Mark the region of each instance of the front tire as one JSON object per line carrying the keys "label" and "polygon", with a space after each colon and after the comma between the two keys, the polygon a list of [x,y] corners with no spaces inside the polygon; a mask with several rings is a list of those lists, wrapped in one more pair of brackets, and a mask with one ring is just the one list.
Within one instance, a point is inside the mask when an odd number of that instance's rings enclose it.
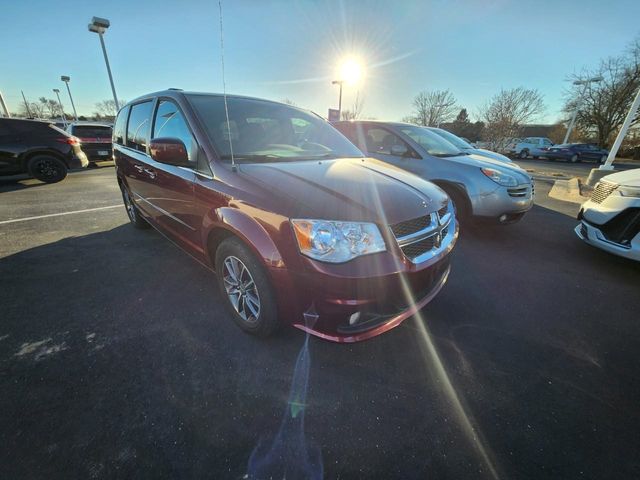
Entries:
{"label": "front tire", "polygon": [[529,154],[528,150],[524,149],[520,151],[519,157],[520,159],[525,160],[527,159]]}
{"label": "front tire", "polygon": [[600,164],[604,164],[606,161],[608,157],[608,155],[602,155],[600,159]]}
{"label": "front tire", "polygon": [[575,154],[570,158],[570,162],[572,163],[576,163],[579,162],[579,156],[576,154]]}
{"label": "front tire", "polygon": [[235,323],[245,332],[261,337],[269,337],[280,327],[274,290],[263,266],[245,244],[235,237],[229,237],[218,246],[215,255],[216,274],[220,290],[225,299],[225,303]]}
{"label": "front tire", "polygon": [[56,183],[66,178],[68,169],[65,163],[61,160],[55,157],[48,155],[37,155],[30,159],[28,163],[28,171],[31,176],[45,183]]}

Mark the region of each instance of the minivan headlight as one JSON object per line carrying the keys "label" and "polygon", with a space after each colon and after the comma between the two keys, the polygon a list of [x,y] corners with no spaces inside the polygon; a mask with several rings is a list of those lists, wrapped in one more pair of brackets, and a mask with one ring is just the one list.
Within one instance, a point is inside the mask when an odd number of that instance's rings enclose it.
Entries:
{"label": "minivan headlight", "polygon": [[640,188],[636,187],[624,186],[618,186],[617,191],[621,196],[626,197],[631,197],[640,198]]}
{"label": "minivan headlight", "polygon": [[385,251],[386,247],[378,227],[372,223],[301,219],[292,219],[291,221],[300,251],[304,255],[317,260],[333,263],[342,263],[366,254]]}
{"label": "minivan headlight", "polygon": [[518,185],[518,182],[516,178],[505,171],[500,169],[494,168],[481,168],[482,173],[492,180],[500,185],[509,187]]}

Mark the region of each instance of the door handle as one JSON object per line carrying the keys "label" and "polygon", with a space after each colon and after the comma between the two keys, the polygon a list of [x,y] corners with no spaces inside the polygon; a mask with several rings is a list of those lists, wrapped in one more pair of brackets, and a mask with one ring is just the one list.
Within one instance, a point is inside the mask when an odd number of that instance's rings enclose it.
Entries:
{"label": "door handle", "polygon": [[151,179],[155,179],[157,175],[156,171],[152,169],[148,168],[144,168],[143,170]]}
{"label": "door handle", "polygon": [[143,171],[143,169],[142,165],[135,164],[134,163],[133,168],[140,173],[144,172]]}

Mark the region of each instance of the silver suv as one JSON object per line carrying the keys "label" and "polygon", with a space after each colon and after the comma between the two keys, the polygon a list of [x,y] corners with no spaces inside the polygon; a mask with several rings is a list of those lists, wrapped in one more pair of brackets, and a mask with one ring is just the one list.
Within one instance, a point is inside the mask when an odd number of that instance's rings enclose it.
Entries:
{"label": "silver suv", "polygon": [[458,217],[464,218],[469,216],[488,219],[502,224],[515,223],[533,206],[533,184],[529,175],[515,164],[509,164],[474,154],[467,154],[428,128],[404,123],[369,121],[354,121],[352,122],[337,122],[333,125],[370,157],[380,159],[435,183],[448,193],[454,203]]}

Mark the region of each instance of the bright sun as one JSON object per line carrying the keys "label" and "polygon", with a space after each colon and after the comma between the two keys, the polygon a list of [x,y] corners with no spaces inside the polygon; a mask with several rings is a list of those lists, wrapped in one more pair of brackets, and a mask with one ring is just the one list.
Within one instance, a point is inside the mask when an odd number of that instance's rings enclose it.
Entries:
{"label": "bright sun", "polygon": [[346,60],[341,64],[340,69],[340,80],[348,84],[352,84],[356,83],[361,79],[362,75],[362,67],[360,63],[355,59],[351,58]]}

